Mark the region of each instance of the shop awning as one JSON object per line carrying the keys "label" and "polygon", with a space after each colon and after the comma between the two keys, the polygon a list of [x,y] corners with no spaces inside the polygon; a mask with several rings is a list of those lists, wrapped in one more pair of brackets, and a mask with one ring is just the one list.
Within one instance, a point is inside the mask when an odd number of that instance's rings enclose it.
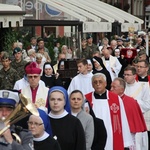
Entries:
{"label": "shop awning", "polygon": [[128,27],[134,27],[136,31],[141,29],[141,24],[145,23],[144,22],[144,21],[122,10],[112,6],[106,3],[102,2],[98,0],[53,0],[39,0],[39,1],[56,8],[70,15],[75,19],[80,20],[78,21],[83,21],[83,32],[111,32],[112,30],[112,23],[117,22],[121,23],[121,30],[122,32],[126,32],[128,31]]}
{"label": "shop awning", "polygon": [[25,11],[21,11],[23,10],[18,6],[5,4],[0,4],[0,24],[1,22],[0,26],[1,28],[5,28],[10,26],[13,27],[19,26],[23,26],[23,15],[25,15]]}

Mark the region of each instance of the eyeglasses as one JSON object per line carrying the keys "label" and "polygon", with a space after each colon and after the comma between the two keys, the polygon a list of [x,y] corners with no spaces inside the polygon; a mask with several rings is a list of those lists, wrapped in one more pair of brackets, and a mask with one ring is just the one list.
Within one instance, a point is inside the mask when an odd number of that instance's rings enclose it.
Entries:
{"label": "eyeglasses", "polygon": [[133,74],[123,74],[123,76],[133,76]]}
{"label": "eyeglasses", "polygon": [[147,68],[144,66],[136,66],[136,68]]}
{"label": "eyeglasses", "polygon": [[94,81],[93,83],[97,85],[98,84],[102,84],[104,82],[100,80],[98,81]]}
{"label": "eyeglasses", "polygon": [[36,127],[40,126],[44,123],[31,122],[28,121],[28,123],[27,121],[28,125],[32,126],[33,125]]}
{"label": "eyeglasses", "polygon": [[39,77],[40,76],[26,76],[29,78],[31,78],[29,79],[35,78],[35,79]]}

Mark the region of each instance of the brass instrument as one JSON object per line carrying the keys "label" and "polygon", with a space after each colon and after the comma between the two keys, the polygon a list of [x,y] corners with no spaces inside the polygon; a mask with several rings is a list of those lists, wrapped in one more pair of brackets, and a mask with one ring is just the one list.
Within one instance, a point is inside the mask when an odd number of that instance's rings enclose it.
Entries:
{"label": "brass instrument", "polygon": [[12,113],[6,118],[1,119],[0,122],[0,136],[13,124],[24,118],[30,114],[32,114],[38,116],[39,116],[39,113],[37,109],[33,103],[32,103],[30,99],[26,98],[23,94],[18,95],[20,96],[20,101]]}

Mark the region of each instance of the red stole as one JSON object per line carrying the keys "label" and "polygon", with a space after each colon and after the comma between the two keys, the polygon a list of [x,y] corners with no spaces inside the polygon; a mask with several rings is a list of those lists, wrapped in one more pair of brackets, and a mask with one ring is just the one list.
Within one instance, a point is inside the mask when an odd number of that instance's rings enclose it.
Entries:
{"label": "red stole", "polygon": [[150,75],[148,75],[148,80],[150,85]]}
{"label": "red stole", "polygon": [[[111,121],[112,125],[113,137],[113,150],[124,150],[123,136],[122,133],[122,126],[121,117],[120,106],[119,102],[118,95],[115,94],[109,91],[108,94],[109,99],[108,102],[110,110]],[[91,107],[93,106],[92,99],[92,92],[85,95],[86,98],[89,102]]]}
{"label": "red stole", "polygon": [[124,95],[120,98],[122,98],[124,105],[124,109],[125,107],[126,114],[130,129],[130,132],[133,133],[142,132],[147,131],[147,129],[144,118],[139,105],[136,100],[131,97],[127,96],[128,95]]}
{"label": "red stole", "polygon": [[136,80],[138,83],[138,76],[137,74],[135,78]]}

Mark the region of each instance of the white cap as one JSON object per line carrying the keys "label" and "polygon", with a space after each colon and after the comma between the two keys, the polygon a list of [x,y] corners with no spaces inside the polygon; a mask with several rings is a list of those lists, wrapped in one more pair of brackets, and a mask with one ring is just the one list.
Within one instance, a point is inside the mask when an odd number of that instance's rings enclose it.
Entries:
{"label": "white cap", "polygon": [[64,65],[64,61],[61,61],[60,65]]}
{"label": "white cap", "polygon": [[115,52],[120,52],[120,50],[119,49],[115,49]]}
{"label": "white cap", "polygon": [[5,105],[11,106],[15,106],[15,104],[19,102],[19,97],[18,92],[15,92],[7,90],[0,90],[0,106]]}
{"label": "white cap", "polygon": [[94,58],[93,57],[93,61],[98,62],[96,63],[101,64]]}
{"label": "white cap", "polygon": [[50,68],[52,68],[50,64],[46,64],[45,67],[45,69]]}
{"label": "white cap", "polygon": [[89,59],[87,59],[88,64],[92,64],[91,60]]}

